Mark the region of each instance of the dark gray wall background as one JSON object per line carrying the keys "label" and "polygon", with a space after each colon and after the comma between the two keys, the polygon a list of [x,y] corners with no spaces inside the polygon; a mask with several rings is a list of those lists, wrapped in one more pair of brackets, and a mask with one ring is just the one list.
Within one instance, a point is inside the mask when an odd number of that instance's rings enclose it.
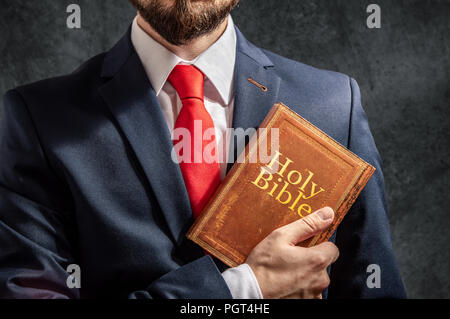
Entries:
{"label": "dark gray wall background", "polygon": [[[256,44],[293,59],[322,68],[330,69],[346,73],[357,79],[361,87],[363,101],[378,147],[383,158],[393,242],[398,261],[409,296],[416,298],[450,298],[450,264],[449,179],[450,35],[450,0],[375,0],[382,7],[382,28],[377,30],[366,28],[366,7],[373,1],[353,0],[305,0],[299,1],[267,0],[241,0],[241,6],[232,13],[236,23],[247,37]],[[134,16],[134,10],[126,0],[0,0],[0,95],[18,85],[70,72],[89,57],[109,49],[123,34]],[[66,6],[71,3],[80,4],[82,11],[82,29],[66,29]]]}

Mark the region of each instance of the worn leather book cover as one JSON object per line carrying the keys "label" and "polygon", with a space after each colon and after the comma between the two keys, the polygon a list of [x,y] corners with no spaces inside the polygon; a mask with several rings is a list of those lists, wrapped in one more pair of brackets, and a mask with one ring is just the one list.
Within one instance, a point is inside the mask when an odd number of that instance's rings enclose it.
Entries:
{"label": "worn leather book cover", "polygon": [[299,244],[305,247],[312,246],[328,240],[334,232],[376,169],[344,147],[283,104],[278,102],[271,110],[236,162],[203,211],[187,233],[187,237],[232,268],[243,263],[253,248],[275,229],[295,221],[325,206],[333,208],[335,212],[335,219],[329,229]]}

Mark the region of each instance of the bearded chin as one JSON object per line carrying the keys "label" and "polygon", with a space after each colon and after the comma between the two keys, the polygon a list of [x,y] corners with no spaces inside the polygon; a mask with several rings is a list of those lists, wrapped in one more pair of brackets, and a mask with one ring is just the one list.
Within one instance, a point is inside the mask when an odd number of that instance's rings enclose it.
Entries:
{"label": "bearded chin", "polygon": [[137,9],[142,18],[160,35],[168,42],[174,45],[182,45],[187,43],[196,38],[214,31],[224,20],[233,8],[238,4],[239,0],[230,0],[223,4],[218,5],[213,1],[176,0],[175,4],[171,7],[166,7],[160,4],[158,0],[131,0],[133,4]]}

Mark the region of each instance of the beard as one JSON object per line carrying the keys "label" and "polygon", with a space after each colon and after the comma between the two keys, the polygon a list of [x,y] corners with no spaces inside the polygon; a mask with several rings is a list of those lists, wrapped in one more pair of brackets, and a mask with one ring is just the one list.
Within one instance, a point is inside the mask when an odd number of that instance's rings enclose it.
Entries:
{"label": "beard", "polygon": [[143,19],[160,35],[168,42],[177,46],[185,44],[192,40],[215,30],[224,20],[233,8],[237,6],[239,0],[174,0],[174,5],[164,5],[161,0],[129,0],[135,7]]}

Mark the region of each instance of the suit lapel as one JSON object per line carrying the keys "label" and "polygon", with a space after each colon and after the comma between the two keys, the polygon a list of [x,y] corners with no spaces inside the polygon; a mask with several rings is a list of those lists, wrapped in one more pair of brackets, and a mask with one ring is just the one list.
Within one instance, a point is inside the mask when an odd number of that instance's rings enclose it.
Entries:
{"label": "suit lapel", "polygon": [[129,33],[109,53],[105,59],[102,76],[112,78],[98,90],[107,104],[121,131],[128,141],[144,173],[150,184],[172,236],[177,244],[181,244],[187,227],[192,223],[191,207],[179,166],[171,158],[172,143],[170,134],[155,93],[149,81],[139,58],[132,46]]}
{"label": "suit lapel", "polygon": [[[232,127],[235,129],[240,128],[245,130],[252,128],[257,129],[275,102],[277,101],[279,88],[281,80],[273,71],[274,65],[261,50],[248,42],[236,27],[237,41],[237,49],[235,79],[235,96]],[[232,162],[236,161],[238,148],[237,146],[246,141],[241,141],[235,140],[233,144],[235,149],[230,150],[230,154]],[[233,163],[228,164],[228,171],[233,164]],[[263,90],[263,86],[268,90]],[[254,81],[252,84],[249,79]],[[258,87],[255,83],[261,85]]]}
{"label": "suit lapel", "polygon": [[[130,28],[127,33],[105,57],[101,76],[109,80],[98,90],[108,106],[121,131],[129,143],[144,173],[150,184],[172,236],[179,247],[183,244],[186,230],[193,222],[189,199],[179,165],[173,162],[171,157],[172,143],[169,131],[154,90],[151,86],[141,62],[131,43]],[[232,128],[258,128],[277,98],[280,82],[280,78],[273,73],[273,64],[261,50],[250,44],[236,27],[237,39],[237,45],[235,79],[235,97]],[[266,87],[266,92],[248,81],[249,78]],[[236,147],[232,151],[233,163],[237,158]]]}

